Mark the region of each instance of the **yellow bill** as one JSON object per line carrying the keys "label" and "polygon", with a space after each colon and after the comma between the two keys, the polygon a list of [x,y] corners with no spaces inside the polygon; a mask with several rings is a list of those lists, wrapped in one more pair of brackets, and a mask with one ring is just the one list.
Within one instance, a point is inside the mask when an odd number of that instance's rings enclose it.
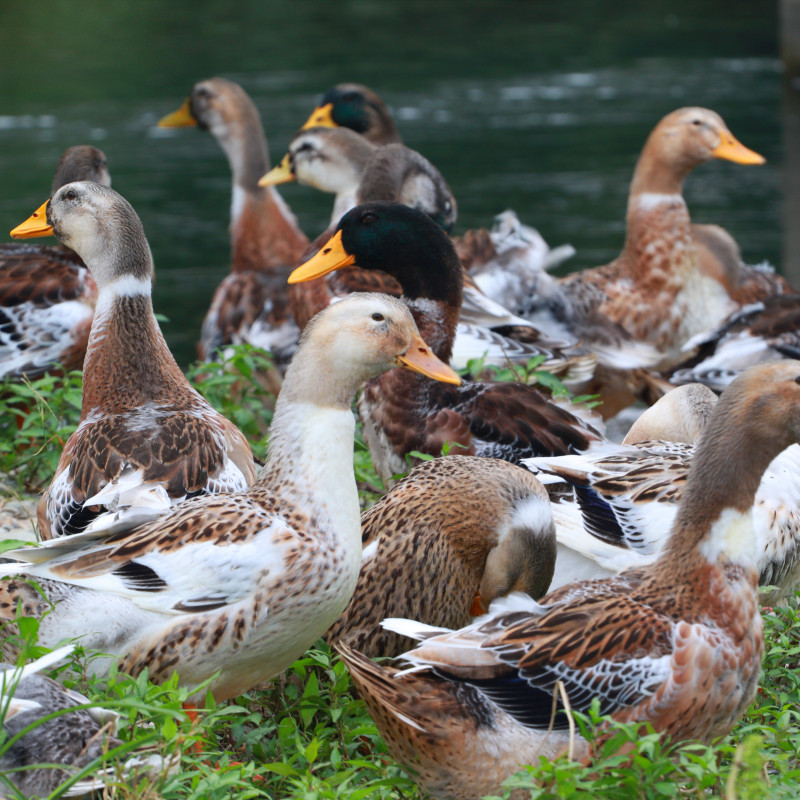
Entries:
{"label": "yellow bill", "polygon": [[766,159],[764,157],[740,143],[729,131],[724,131],[721,135],[720,142],[712,152],[715,157],[732,161],[736,163],[750,165],[757,165],[765,163]]}
{"label": "yellow bill", "polygon": [[327,274],[340,268],[354,264],[356,260],[354,256],[347,253],[342,243],[342,233],[340,229],[313,257],[295,269],[288,278],[288,283],[293,284],[311,280]]}
{"label": "yellow bill", "polygon": [[191,98],[187,98],[179,109],[163,117],[158,123],[158,127],[184,127],[195,126],[198,124],[191,111]]}
{"label": "yellow bill", "polygon": [[47,222],[47,210],[48,200],[42,205],[25,221],[13,229],[10,233],[12,238],[19,239],[33,238],[54,235],[53,226]]}
{"label": "yellow bill", "polygon": [[316,108],[301,129],[305,129],[319,126],[332,127],[337,127],[337,123],[332,118],[333,103],[328,103]]}
{"label": "yellow bill", "polygon": [[291,169],[289,153],[287,153],[283,158],[280,163],[259,179],[258,186],[270,186],[290,182],[295,180],[295,176]]}
{"label": "yellow bill", "polygon": [[461,385],[461,379],[453,369],[438,358],[434,354],[425,342],[418,336],[414,336],[411,344],[406,353],[397,358],[398,365],[419,373],[438,381],[457,385]]}

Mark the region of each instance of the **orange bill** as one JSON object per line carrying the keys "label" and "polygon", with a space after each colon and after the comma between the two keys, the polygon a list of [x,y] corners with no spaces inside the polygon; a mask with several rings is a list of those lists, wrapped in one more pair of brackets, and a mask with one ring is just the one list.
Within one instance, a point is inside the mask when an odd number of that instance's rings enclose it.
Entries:
{"label": "orange bill", "polygon": [[347,253],[342,243],[342,233],[340,229],[313,257],[295,269],[288,278],[289,284],[304,282],[327,274],[340,268],[354,264],[356,260],[354,256]]}
{"label": "orange bill", "polygon": [[333,103],[329,103],[316,108],[301,129],[305,129],[319,126],[332,127],[337,127],[337,123],[332,118]]}
{"label": "orange bill", "polygon": [[47,222],[47,210],[48,200],[42,205],[25,221],[13,229],[10,233],[11,237],[17,239],[33,238],[54,235],[53,226]]}
{"label": "orange bill", "polygon": [[461,379],[455,371],[433,354],[430,348],[419,336],[415,336],[405,354],[397,357],[398,365],[419,373],[438,381],[457,385],[461,385]]}
{"label": "orange bill", "polygon": [[488,609],[484,605],[479,591],[475,596],[470,611],[470,615],[474,617],[482,616],[487,613]]}
{"label": "orange bill", "polygon": [[258,186],[267,186],[280,184],[290,182],[295,180],[295,176],[291,169],[289,153],[287,153],[278,165],[273,168],[259,179]]}
{"label": "orange bill", "polygon": [[729,131],[723,131],[721,135],[720,142],[712,151],[712,155],[718,158],[729,160],[739,164],[752,165],[759,165],[765,163],[766,159],[764,157],[740,143]]}
{"label": "orange bill", "polygon": [[187,98],[179,109],[163,117],[158,123],[158,127],[182,127],[197,126],[197,121],[192,114],[191,109],[191,98]]}

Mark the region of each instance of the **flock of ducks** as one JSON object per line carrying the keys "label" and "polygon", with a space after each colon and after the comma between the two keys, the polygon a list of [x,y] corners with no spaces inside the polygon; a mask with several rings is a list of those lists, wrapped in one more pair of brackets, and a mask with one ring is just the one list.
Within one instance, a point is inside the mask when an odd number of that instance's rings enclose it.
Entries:
{"label": "flock of ducks", "polygon": [[[704,108],[681,108],[659,122],[645,144],[631,184],[624,249],[611,264],[557,279],[546,271],[572,253],[550,248],[508,211],[492,229],[450,238],[458,205],[440,171],[402,142],[386,105],[367,87],[344,83],[328,91],[272,170],[257,108],[240,86],[219,77],[197,83],[184,105],[158,123],[164,127],[198,126],[216,137],[232,168],[231,269],[212,298],[198,348],[205,359],[243,341],[271,351],[276,366],[269,377],[278,393],[265,464],[259,470],[245,436],[192,389],[168,350],[152,307],[153,259],[137,212],[111,187],[105,156],[94,147],[71,147],[59,163],[49,200],[10,233],[16,240],[55,235],[59,247],[0,246],[0,373],[14,380],[84,364],[81,424],[65,445],[55,476],[38,503],[40,545],[7,551],[0,572],[0,625],[10,635],[21,615],[39,619],[39,645],[56,649],[66,638],[101,654],[87,668],[103,677],[111,666],[161,682],[177,671],[183,686],[210,688],[218,702],[233,698],[282,672],[321,635],[337,648],[393,753],[433,797],[468,800],[493,792],[522,765],[565,753],[589,760],[591,744],[569,733],[570,710],[586,711],[596,696],[602,712],[620,721],[645,722],[677,739],[709,741],[730,731],[755,694],[764,646],[758,587],[772,586],[772,601],[788,595],[800,576],[800,362],[795,361],[797,294],[772,271],[744,266],[734,238],[721,227],[693,224],[681,192],[686,175],[712,157],[756,165],[764,159],[738,142],[718,115]],[[60,709],[63,715],[28,733],[0,761],[8,779],[25,797],[42,795],[118,741],[78,698],[37,673],[65,654],[61,650],[0,684],[5,729],[13,736],[35,713]],[[661,396],[619,445],[606,440],[602,417],[523,381],[501,382],[453,369],[527,362],[534,356],[572,389],[599,393],[603,417],[639,398]],[[330,227],[311,243],[274,187],[290,179],[335,195]],[[375,469],[392,489],[362,515],[352,462],[355,396]],[[76,754],[63,745],[69,727],[87,731]],[[9,663],[19,656],[12,636],[2,650]],[[370,660],[398,657],[403,669]],[[59,769],[29,769],[44,760]]]}

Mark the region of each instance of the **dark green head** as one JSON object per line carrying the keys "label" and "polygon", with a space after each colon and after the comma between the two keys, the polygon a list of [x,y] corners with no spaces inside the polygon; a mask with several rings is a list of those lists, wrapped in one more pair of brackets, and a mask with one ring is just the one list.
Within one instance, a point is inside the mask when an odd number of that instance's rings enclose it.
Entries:
{"label": "dark green head", "polygon": [[450,239],[436,222],[423,212],[405,205],[374,202],[357,206],[342,217],[337,227],[342,233],[342,244],[346,252],[355,257],[357,266],[367,269],[381,270],[394,277],[401,284],[405,296],[410,299],[422,298],[449,303],[461,307],[463,280],[460,263]]}
{"label": "dark green head", "polygon": [[401,141],[390,113],[380,97],[367,87],[359,84],[351,83],[341,83],[331,88],[323,95],[319,103],[319,108],[331,104],[331,118],[336,125],[349,128],[363,135],[375,144],[382,144]]}

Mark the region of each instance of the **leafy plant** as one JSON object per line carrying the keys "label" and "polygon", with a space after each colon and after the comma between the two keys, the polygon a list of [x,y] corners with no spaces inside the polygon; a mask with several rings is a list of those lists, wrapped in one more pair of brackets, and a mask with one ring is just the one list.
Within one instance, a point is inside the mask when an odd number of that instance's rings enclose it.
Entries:
{"label": "leafy plant", "polygon": [[18,492],[39,492],[47,485],[55,471],[64,444],[78,424],[80,417],[82,390],[82,377],[78,370],[59,376],[47,375],[41,378],[19,382],[7,379],[0,384],[0,471],[14,482],[13,488]]}
{"label": "leafy plant", "polygon": [[266,452],[266,432],[271,421],[275,403],[275,390],[280,384],[280,379],[270,354],[250,345],[243,344],[226,347],[225,361],[197,362],[187,370],[187,377],[194,386],[215,409],[232,422],[244,433],[257,457],[263,459]]}

